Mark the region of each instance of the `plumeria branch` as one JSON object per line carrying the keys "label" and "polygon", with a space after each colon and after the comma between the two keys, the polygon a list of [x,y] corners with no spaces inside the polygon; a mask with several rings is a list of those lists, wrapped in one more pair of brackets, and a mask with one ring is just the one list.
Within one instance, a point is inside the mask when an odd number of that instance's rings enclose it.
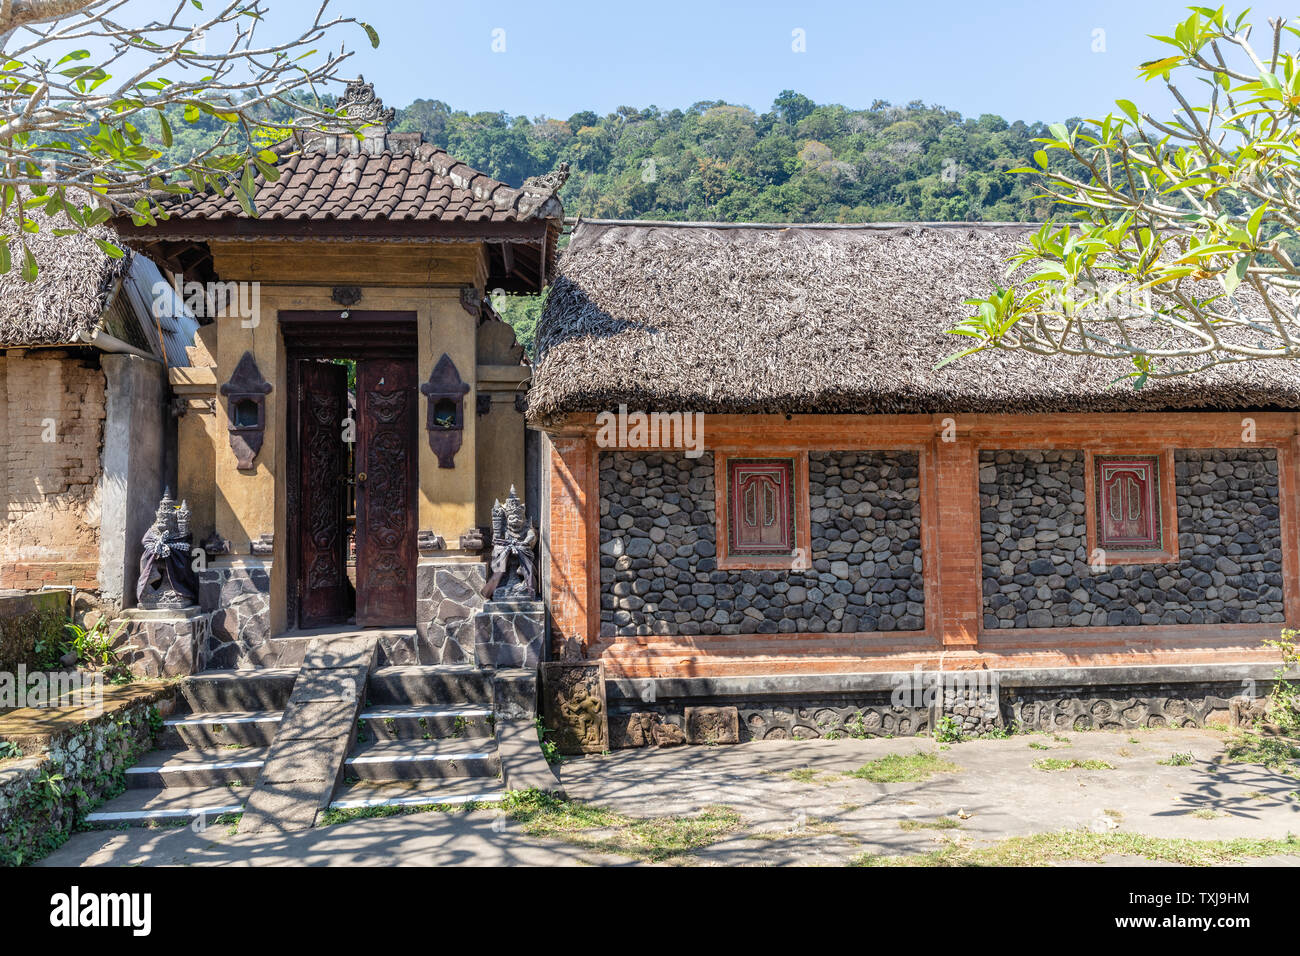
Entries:
{"label": "plumeria branch", "polygon": [[[58,232],[87,231],[115,214],[129,213],[139,225],[163,215],[161,201],[171,194],[226,188],[254,215],[254,175],[274,181],[276,155],[267,148],[293,131],[339,122],[324,91],[340,79],[339,67],[351,54],[342,42],[326,50],[344,28],[359,27],[375,47],[379,39],[373,28],[355,18],[330,15],[329,0],[321,2],[312,20],[284,41],[259,43],[269,0],[217,0],[208,11],[200,0],[177,0],[168,18],[133,24],[131,0],[0,0],[0,213],[15,226],[13,234],[0,236],[0,273],[11,268],[11,244],[19,245],[24,275],[35,279],[37,266],[22,237],[60,221]],[[221,130],[214,140],[185,159],[169,159],[177,126],[214,124]],[[122,254],[110,241],[95,239],[108,254]]]}
{"label": "plumeria branch", "polygon": [[[1220,8],[1194,7],[1172,36],[1154,37],[1176,51],[1139,67],[1146,80],[1162,78],[1176,105],[1171,117],[1157,118],[1120,99],[1117,111],[1070,129],[1055,123],[1034,157],[1037,167],[1013,170],[1038,176],[1048,197],[1070,212],[1073,223],[1046,223],[1009,262],[1009,287],[982,299],[967,300],[974,312],[949,332],[975,340],[940,365],[988,349],[1096,357],[1123,363],[1137,388],[1151,378],[1191,375],[1219,365],[1267,358],[1300,359],[1300,272],[1294,257],[1300,230],[1300,58],[1282,47],[1300,34],[1283,20],[1270,20],[1266,56],[1256,53],[1245,13],[1233,20]],[[1173,74],[1197,79],[1210,90],[1202,106],[1172,81]]]}

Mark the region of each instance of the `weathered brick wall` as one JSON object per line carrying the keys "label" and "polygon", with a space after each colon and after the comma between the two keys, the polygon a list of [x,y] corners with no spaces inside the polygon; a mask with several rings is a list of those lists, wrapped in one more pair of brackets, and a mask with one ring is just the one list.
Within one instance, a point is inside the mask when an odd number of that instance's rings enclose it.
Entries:
{"label": "weathered brick wall", "polygon": [[94,355],[37,349],[24,353],[9,353],[2,365],[4,443],[0,447],[3,499],[0,514],[0,588],[32,589],[51,584],[73,584],[82,589],[95,589],[99,561],[100,467],[105,411],[105,378]]}
{"label": "weathered brick wall", "polygon": [[599,455],[601,630],[604,635],[715,634],[921,630],[924,626],[924,595],[921,564],[918,465],[915,453],[867,452],[814,452],[809,455],[810,567],[807,571],[717,569],[714,455],[691,459],[680,453],[605,452]]}
{"label": "weathered brick wall", "polygon": [[1277,451],[1268,449],[1179,450],[1174,453],[1180,561],[1166,564],[1112,566],[1095,572],[1088,564],[1086,537],[1085,458],[1083,451],[981,451],[979,472],[985,627],[1131,626],[1165,624],[1280,623],[1284,620]]}

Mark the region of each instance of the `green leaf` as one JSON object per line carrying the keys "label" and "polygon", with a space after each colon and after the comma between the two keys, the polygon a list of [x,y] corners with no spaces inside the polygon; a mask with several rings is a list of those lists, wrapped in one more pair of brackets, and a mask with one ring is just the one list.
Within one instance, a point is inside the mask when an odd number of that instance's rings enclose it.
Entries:
{"label": "green leaf", "polygon": [[1048,168],[1048,158],[1047,153],[1043,150],[1036,150],[1033,155],[1035,160],[1043,170]]}
{"label": "green leaf", "polygon": [[986,347],[982,346],[977,346],[954,353],[946,357],[934,366],[934,370],[936,371],[955,361],[981,351]]}
{"label": "green leaf", "polygon": [[1136,127],[1140,125],[1140,118],[1136,106],[1130,100],[1120,99],[1115,101],[1120,108]]}
{"label": "green leaf", "polygon": [[159,112],[159,117],[161,128],[161,136],[164,147],[171,148],[173,144],[173,136],[171,127],[165,115]]}
{"label": "green leaf", "polygon": [[23,279],[28,282],[35,282],[39,273],[39,268],[34,256],[29,248],[24,243],[23,248],[23,261],[21,269],[21,274]]}
{"label": "green leaf", "polygon": [[120,259],[124,257],[125,253],[121,248],[112,243],[96,237],[94,241],[101,252],[113,259]]}
{"label": "green leaf", "polygon": [[380,39],[379,35],[373,26],[365,22],[358,23],[366,33],[373,48],[378,48],[380,44]]}
{"label": "green leaf", "polygon": [[1233,268],[1221,275],[1226,291],[1230,294],[1234,292],[1246,276],[1252,257],[1244,256],[1235,263]]}

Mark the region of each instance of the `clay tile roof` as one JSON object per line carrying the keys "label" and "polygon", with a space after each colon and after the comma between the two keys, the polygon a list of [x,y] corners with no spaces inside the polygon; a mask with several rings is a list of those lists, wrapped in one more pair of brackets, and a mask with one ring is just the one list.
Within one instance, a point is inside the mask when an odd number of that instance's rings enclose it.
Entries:
{"label": "clay tile roof", "polygon": [[[436,146],[422,143],[413,150],[328,151],[309,144],[299,151],[290,153],[279,163],[280,179],[272,184],[257,176],[255,199],[260,221],[289,220],[356,220],[518,222],[560,219],[563,210],[546,176],[531,180],[516,190],[458,161]],[[212,193],[182,197],[170,206],[171,220],[251,219],[233,195]]]}

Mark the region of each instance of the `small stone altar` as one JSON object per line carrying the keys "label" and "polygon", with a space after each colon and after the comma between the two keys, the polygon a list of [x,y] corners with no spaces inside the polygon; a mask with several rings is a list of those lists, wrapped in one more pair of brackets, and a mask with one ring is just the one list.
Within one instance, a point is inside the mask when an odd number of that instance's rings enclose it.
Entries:
{"label": "small stone altar", "polygon": [[177,503],[166,490],[157,510],[154,523],[143,536],[139,578],[136,589],[138,607],[124,610],[122,617],[110,623],[110,634],[115,634],[114,650],[121,662],[137,676],[149,678],[187,676],[203,668],[202,652],[208,645],[211,618],[198,604],[198,579],[192,565],[193,538],[189,527],[190,513],[186,502]]}

